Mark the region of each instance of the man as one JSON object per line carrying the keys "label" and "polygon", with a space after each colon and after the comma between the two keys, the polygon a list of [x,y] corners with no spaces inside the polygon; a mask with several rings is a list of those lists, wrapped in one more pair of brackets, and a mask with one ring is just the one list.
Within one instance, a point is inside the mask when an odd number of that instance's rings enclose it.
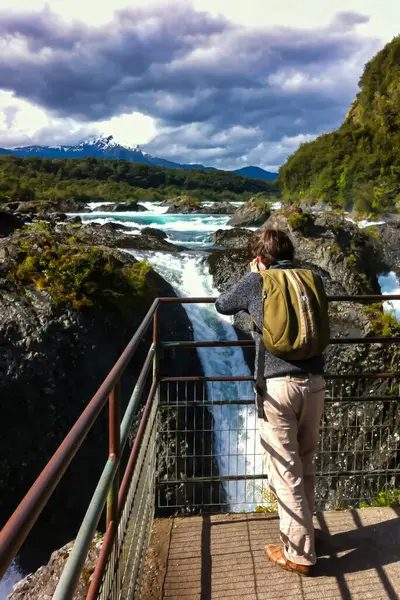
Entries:
{"label": "man", "polygon": [[280,522],[280,529],[283,546],[267,545],[265,549],[269,559],[284,569],[308,575],[311,567],[316,563],[315,536],[312,518],[314,510],[315,478],[313,459],[317,448],[320,422],[324,407],[325,385],[322,375],[324,363],[322,355],[300,361],[288,361],[270,354],[262,343],[263,315],[263,281],[259,271],[266,269],[293,269],[294,247],[288,236],[282,231],[263,229],[256,233],[252,249],[254,258],[251,264],[251,272],[221,295],[216,302],[216,310],[222,314],[231,315],[243,310],[251,316],[258,330],[254,334],[256,342],[256,360],[255,377],[258,383],[261,379],[264,412],[263,419],[259,419],[261,440],[265,455],[269,484],[277,499]]}

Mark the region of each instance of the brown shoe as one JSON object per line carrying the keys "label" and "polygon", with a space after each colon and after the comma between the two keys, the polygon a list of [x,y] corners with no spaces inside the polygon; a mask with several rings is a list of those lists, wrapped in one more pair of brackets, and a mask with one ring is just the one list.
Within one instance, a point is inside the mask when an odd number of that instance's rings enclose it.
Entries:
{"label": "brown shoe", "polygon": [[290,561],[285,556],[283,547],[278,545],[268,545],[265,547],[265,551],[270,561],[282,568],[289,571],[293,571],[301,575],[306,576],[310,576],[310,566],[297,564]]}

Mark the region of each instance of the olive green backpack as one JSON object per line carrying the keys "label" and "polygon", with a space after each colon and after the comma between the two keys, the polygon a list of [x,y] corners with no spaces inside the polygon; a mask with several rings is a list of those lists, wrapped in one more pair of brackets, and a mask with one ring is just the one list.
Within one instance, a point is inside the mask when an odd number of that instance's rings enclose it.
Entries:
{"label": "olive green backpack", "polygon": [[310,270],[302,269],[269,269],[259,272],[263,279],[263,339],[266,349],[273,355],[286,360],[304,360],[320,355],[329,343],[330,335],[328,311],[328,303],[321,279]]}

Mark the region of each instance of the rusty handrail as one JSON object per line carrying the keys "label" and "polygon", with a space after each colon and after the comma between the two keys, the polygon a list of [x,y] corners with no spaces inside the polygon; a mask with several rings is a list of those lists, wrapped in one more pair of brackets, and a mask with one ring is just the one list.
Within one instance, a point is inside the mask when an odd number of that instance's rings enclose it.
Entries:
{"label": "rusty handrail", "polygon": [[[357,302],[361,303],[366,302],[384,302],[394,300],[400,300],[400,295],[396,294],[390,294],[386,295],[378,294],[370,294],[368,295],[335,295],[327,296],[328,302]],[[215,303],[218,297],[191,297],[187,298],[171,297],[160,297],[159,299],[160,303],[178,303],[182,304],[199,303]]]}
{"label": "rusty handrail", "polygon": [[[211,341],[206,340],[198,341],[191,341],[187,340],[183,341],[164,342],[159,345],[165,349],[172,348],[201,348],[224,347],[251,347],[255,345],[255,340],[241,340]],[[365,336],[367,337],[351,338],[331,338],[328,344],[335,345],[373,344],[392,343],[400,343],[400,336],[385,337],[381,337]]]}

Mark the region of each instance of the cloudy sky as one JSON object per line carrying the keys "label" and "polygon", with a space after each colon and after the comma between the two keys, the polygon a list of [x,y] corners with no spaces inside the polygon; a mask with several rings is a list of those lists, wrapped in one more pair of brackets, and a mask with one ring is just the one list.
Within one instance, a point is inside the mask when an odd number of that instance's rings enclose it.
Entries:
{"label": "cloudy sky", "polygon": [[112,0],[0,0],[0,147],[34,144],[50,145],[76,143],[89,136],[100,134],[113,135],[118,142],[132,146],[139,144],[151,154],[183,162],[196,162],[231,169],[251,164],[274,170],[303,142],[340,125],[357,90],[357,82],[365,63],[387,42],[400,32],[400,2],[396,0],[258,0]]}

